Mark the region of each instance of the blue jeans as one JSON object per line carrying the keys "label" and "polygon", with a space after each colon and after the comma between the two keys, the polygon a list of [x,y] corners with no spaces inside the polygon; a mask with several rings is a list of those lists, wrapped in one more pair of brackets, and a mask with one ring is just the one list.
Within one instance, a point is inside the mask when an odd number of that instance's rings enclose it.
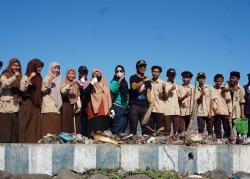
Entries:
{"label": "blue jeans", "polygon": [[112,121],[112,133],[118,135],[122,133],[125,133],[127,127],[128,121],[127,117],[128,111],[128,109],[126,108],[124,108],[115,104],[113,104],[113,107],[112,107],[115,112],[115,116],[113,120]]}

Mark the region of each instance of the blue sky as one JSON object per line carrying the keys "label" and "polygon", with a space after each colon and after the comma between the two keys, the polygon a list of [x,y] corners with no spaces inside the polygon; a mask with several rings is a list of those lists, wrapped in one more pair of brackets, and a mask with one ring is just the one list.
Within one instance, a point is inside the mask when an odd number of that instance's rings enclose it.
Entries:
{"label": "blue sky", "polygon": [[138,59],[145,59],[148,64],[147,75],[150,75],[150,65],[160,65],[164,68],[161,78],[166,80],[165,73],[170,66],[177,70],[177,82],[181,81],[180,73],[184,70],[190,70],[195,74],[200,71],[206,72],[208,77],[208,83],[212,83],[214,74],[223,73],[227,79],[231,70],[239,70],[242,75],[241,84],[246,83],[246,74],[250,72],[250,0],[244,0],[121,0],[0,0],[0,58],[6,67],[9,58],[16,57],[21,60],[25,72],[27,62],[32,58],[39,58],[46,63],[42,73],[45,75],[50,62],[55,60],[61,63],[63,78],[67,67],[73,67],[78,68],[79,65],[86,65],[90,70],[96,67],[100,68],[108,80],[112,78],[115,65],[120,64],[125,66],[127,73],[127,78],[135,72],[135,64]]}

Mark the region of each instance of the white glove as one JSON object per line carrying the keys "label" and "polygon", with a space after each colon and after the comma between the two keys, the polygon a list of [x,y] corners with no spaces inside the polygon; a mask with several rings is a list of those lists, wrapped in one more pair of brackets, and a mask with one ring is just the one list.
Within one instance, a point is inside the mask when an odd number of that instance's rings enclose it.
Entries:
{"label": "white glove", "polygon": [[91,79],[90,83],[93,85],[94,85],[98,82],[97,77],[95,77]]}
{"label": "white glove", "polygon": [[111,111],[110,118],[114,119],[115,115],[115,111],[112,109]]}

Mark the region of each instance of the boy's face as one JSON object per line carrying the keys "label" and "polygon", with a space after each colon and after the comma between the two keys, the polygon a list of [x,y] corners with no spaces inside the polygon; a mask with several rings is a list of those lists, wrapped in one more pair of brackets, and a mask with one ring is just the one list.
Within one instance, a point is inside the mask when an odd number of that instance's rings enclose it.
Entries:
{"label": "boy's face", "polygon": [[152,70],[152,75],[154,79],[158,79],[160,75],[160,70],[156,68]]}
{"label": "boy's face", "polygon": [[234,85],[238,83],[239,79],[238,77],[234,76],[233,75],[230,79],[231,86],[232,85]]}
{"label": "boy's face", "polygon": [[175,78],[176,74],[174,73],[169,73],[167,76],[169,80],[173,81]]}
{"label": "boy's face", "polygon": [[187,85],[185,84],[189,84],[192,78],[190,77],[184,77],[186,76],[182,77],[183,83],[183,84]]}
{"label": "boy's face", "polygon": [[223,79],[222,78],[219,78],[215,79],[215,85],[217,88],[221,88],[223,81]]}
{"label": "boy's face", "polygon": [[202,77],[199,77],[198,80],[198,82],[201,86],[205,84],[205,82],[206,78]]}

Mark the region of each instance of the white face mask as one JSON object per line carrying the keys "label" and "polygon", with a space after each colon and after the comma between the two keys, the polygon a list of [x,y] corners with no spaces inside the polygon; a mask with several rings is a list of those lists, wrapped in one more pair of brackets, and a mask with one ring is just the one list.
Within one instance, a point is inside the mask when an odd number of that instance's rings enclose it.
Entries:
{"label": "white face mask", "polygon": [[125,74],[121,72],[117,72],[119,73],[116,73],[116,76],[119,78],[123,77],[124,75]]}
{"label": "white face mask", "polygon": [[85,82],[85,77],[83,77],[79,80],[83,83]]}

